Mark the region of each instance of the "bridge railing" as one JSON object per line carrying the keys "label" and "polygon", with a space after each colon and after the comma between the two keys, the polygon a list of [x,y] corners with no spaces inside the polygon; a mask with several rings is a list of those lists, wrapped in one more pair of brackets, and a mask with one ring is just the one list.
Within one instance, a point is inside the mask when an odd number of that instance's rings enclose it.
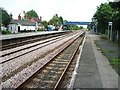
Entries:
{"label": "bridge railing", "polygon": [[90,22],[67,22],[62,25],[90,25],[92,23]]}

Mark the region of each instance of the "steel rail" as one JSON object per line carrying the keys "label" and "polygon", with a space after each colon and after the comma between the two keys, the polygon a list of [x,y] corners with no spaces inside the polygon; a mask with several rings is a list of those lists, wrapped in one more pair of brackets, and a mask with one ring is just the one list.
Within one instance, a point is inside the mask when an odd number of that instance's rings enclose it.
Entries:
{"label": "steel rail", "polygon": [[[0,55],[0,57],[4,57],[4,56],[12,54],[20,51],[23,50],[30,48],[34,46],[36,46],[40,44],[46,43],[46,42],[54,40],[60,38],[58,37],[62,37],[62,35],[57,37],[56,38],[52,37],[54,39],[50,40],[45,39],[47,40],[42,42],[41,42],[34,45],[31,45],[24,48],[13,51],[5,53],[5,54]],[[64,35],[63,34],[63,36],[64,36]],[[3,50],[3,52],[4,52],[4,51]]]}
{"label": "steel rail", "polygon": [[[52,60],[57,56],[69,46],[80,36],[81,36],[81,34],[77,36],[76,37],[73,41],[73,38],[71,41],[71,39],[67,42],[70,42],[66,44],[68,45],[65,45],[62,49],[52,56],[52,58],[48,61],[44,63],[46,64],[42,65],[42,67],[33,74],[28,78],[21,84],[15,89],[17,90],[21,90],[19,89],[23,88],[24,84],[35,76],[37,73],[38,72],[44,68],[47,64],[51,62],[51,60]],[[55,87],[56,89],[57,87],[57,83]],[[59,81],[61,80],[60,78]],[[69,66],[68,64],[67,66]],[[62,75],[64,75],[63,73]],[[74,54],[75,54],[75,53],[74,52]],[[72,56],[72,58],[73,58],[73,57]],[[70,63],[70,62],[69,61],[69,63]],[[64,69],[64,71],[65,71],[65,70]],[[58,84],[59,84],[59,83],[58,82]]]}
{"label": "steel rail", "polygon": [[[3,80],[6,81],[9,78],[10,79],[9,74],[10,76],[12,75],[13,76],[15,75],[15,72],[14,71],[11,71],[11,74],[10,73],[6,74],[6,76],[4,75],[4,79]],[[79,33],[76,33],[75,35],[73,34],[72,39],[74,35],[74,39],[77,35],[79,35]],[[15,71],[19,71],[19,72],[22,71],[23,69],[22,69],[20,71],[18,70],[18,68]],[[39,57],[38,58],[37,57],[35,61],[37,61],[39,59]],[[65,41],[67,43],[67,41]],[[59,48],[59,46],[57,48]],[[32,61],[31,64],[32,64]],[[42,65],[40,66],[41,67]],[[24,66],[24,67],[26,67]],[[69,35],[70,36],[70,35]],[[70,39],[70,38],[69,38]],[[61,44],[62,45],[62,44]],[[49,55],[48,56],[49,56]],[[50,58],[51,58],[51,57]],[[1,62],[2,62],[2,61]],[[27,64],[26,65],[27,65]],[[22,67],[22,66],[21,66]],[[11,68],[12,69],[12,68]],[[12,74],[13,73],[13,74]]]}
{"label": "steel rail", "polygon": [[[2,64],[9,61],[19,57],[29,53],[39,49],[46,46],[51,44],[59,40],[56,40],[43,46],[38,47],[32,50],[26,52],[22,54],[12,57],[11,58],[4,61],[0,62],[0,64]],[[29,48],[27,48],[23,49],[23,50],[31,48],[30,46]],[[41,44],[47,43],[45,42]],[[18,52],[21,51],[20,49]],[[48,40],[47,42],[49,42]],[[51,41],[52,41],[52,40],[51,39]],[[35,46],[35,45],[34,44],[34,46]],[[32,47],[33,47],[33,46],[32,45]],[[16,52],[15,51],[15,53],[16,53]]]}
{"label": "steel rail", "polygon": [[[35,42],[36,42],[42,39],[46,39],[52,37],[59,36],[59,34],[56,35],[55,33],[55,35],[47,37],[48,38],[44,37],[41,38],[37,37],[36,38],[34,37],[33,39],[27,40],[29,39],[26,40],[14,43],[11,43],[7,45],[3,45],[0,47],[3,51],[9,49],[20,46],[24,44],[25,46],[25,44],[29,44]],[[61,34],[64,35],[66,33]]]}
{"label": "steel rail", "polygon": [[60,84],[62,79],[63,79],[64,76],[67,71],[67,70],[69,67],[71,63],[77,52],[79,48],[79,47],[81,44],[83,40],[84,36],[83,36],[80,43],[76,49],[75,50],[73,54],[68,63],[60,77],[57,82],[56,85],[55,85],[53,90],[57,90],[59,88],[59,84]]}
{"label": "steel rail", "polygon": [[[56,39],[54,39],[50,40],[51,41],[47,40],[49,41],[45,41],[44,43],[41,43],[40,44],[44,44],[45,43],[48,42],[52,41],[51,43],[49,43],[43,46],[38,47],[34,49],[21,54],[13,57],[10,57],[10,58],[6,60],[0,61],[0,64],[2,64],[16,58],[24,55],[31,52],[39,49],[43,47],[53,43],[62,39],[64,38],[62,37],[63,38],[58,38],[62,36],[60,36]],[[38,46],[36,45],[35,45],[28,47],[14,52],[4,55],[0,56],[0,58],[10,54],[14,54],[15,53],[23,50],[28,49],[34,46]],[[64,36],[64,35],[63,34],[63,36]],[[52,40],[55,40],[53,41]],[[38,45],[39,45],[39,44],[38,44]]]}

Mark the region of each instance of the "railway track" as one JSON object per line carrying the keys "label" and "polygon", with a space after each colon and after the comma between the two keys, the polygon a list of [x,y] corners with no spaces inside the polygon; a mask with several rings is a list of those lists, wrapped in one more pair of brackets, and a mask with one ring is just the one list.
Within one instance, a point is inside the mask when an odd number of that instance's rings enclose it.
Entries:
{"label": "railway track", "polygon": [[[15,48],[8,50],[2,51],[2,54],[0,56],[0,64],[2,64],[13,59],[21,56],[36,50],[46,46],[53,43],[58,41],[68,36],[72,35],[72,32],[71,34],[65,35],[64,34],[56,37],[54,37],[47,39],[37,42],[33,43],[28,45],[29,44],[25,45],[21,46],[22,47]],[[3,59],[4,58],[6,59]]]}
{"label": "railway track", "polygon": [[[50,61],[53,60],[54,56],[55,58],[57,54],[63,51],[63,49],[67,48],[74,40],[78,38],[78,36],[82,35],[82,32],[75,32],[67,35],[63,35],[61,36],[55,37],[48,39],[39,42],[43,42],[38,46],[34,43],[39,43],[37,42],[30,44],[22,46],[7,50],[3,51],[2,55],[6,55],[4,57],[0,57],[0,67],[2,67],[2,74],[0,74],[0,77],[2,77],[2,81],[1,86],[2,84],[3,88],[16,88],[24,82],[30,77],[34,75],[36,72]],[[23,47],[28,49],[22,50],[21,50]],[[27,52],[29,53],[24,54],[22,54],[26,52]],[[30,52],[27,51],[33,50],[32,49],[34,50]],[[26,48],[29,47],[31,48]],[[37,48],[40,47],[42,48]],[[17,57],[15,56],[18,55]],[[49,40],[51,39],[51,41]],[[34,46],[35,44],[36,46]],[[11,57],[11,61],[10,59]],[[48,41],[50,42],[47,42]],[[27,47],[24,47],[25,46]],[[12,50],[14,51],[11,51]],[[19,51],[20,50],[22,51]]]}
{"label": "railway track", "polygon": [[61,82],[64,76],[72,62],[74,62],[73,60],[79,47],[81,44],[84,37],[84,34],[81,35],[74,40],[73,42],[69,43],[70,44],[66,46],[58,53],[48,62],[41,68],[35,73],[30,77],[23,83],[18,87],[17,86],[17,90],[19,90],[27,88],[33,88],[48,89],[55,89],[53,90],[60,88],[61,88],[60,85]]}
{"label": "railway track", "polygon": [[66,32],[66,33],[55,34],[51,35],[48,35],[44,36],[46,35],[40,36],[35,36],[37,37],[33,36],[35,37],[30,37],[22,38],[14,40],[15,39],[12,40],[2,41],[2,46],[0,46],[0,50],[2,51],[6,50],[17,47],[21,46],[32,43],[36,42],[47,39],[54,37],[55,37],[67,34],[68,33],[69,33],[71,32]]}
{"label": "railway track", "polygon": [[[13,49],[14,53],[12,52],[11,54],[11,50],[9,53],[7,49],[5,54],[5,51],[2,52],[4,52],[3,55],[5,57],[1,57],[0,60],[0,66],[2,65],[4,73],[3,71],[2,75],[2,81],[4,82],[9,79],[17,73],[21,71],[28,66],[35,62],[39,60],[39,58],[41,58],[45,56],[47,54],[53,51],[55,49],[51,49],[51,50],[47,52],[47,49],[44,54],[43,51],[41,54],[38,52],[40,54],[37,56],[38,55],[34,56],[35,54],[34,52],[39,51],[39,48],[41,52],[41,48],[42,48],[49,45],[54,43],[55,42],[59,41],[65,38],[66,37],[73,35],[71,34],[67,35],[64,35],[56,37],[46,40],[39,45],[37,47],[35,42],[35,45],[32,45],[31,48],[26,48],[28,49],[24,48],[23,50],[23,47],[17,49],[21,49],[19,50],[18,51],[18,52]],[[26,54],[29,54],[30,52],[32,56],[30,56]],[[28,56],[29,57],[29,60],[26,60],[27,59]],[[26,46],[29,47],[29,45]],[[73,34],[75,34],[74,32]]]}

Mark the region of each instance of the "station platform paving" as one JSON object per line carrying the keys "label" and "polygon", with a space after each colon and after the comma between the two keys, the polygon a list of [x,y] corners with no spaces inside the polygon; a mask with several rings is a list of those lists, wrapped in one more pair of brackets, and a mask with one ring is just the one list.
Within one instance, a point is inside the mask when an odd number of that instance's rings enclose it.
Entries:
{"label": "station platform paving", "polygon": [[100,38],[100,36],[95,34],[89,33],[91,32],[86,32],[86,37],[85,42],[83,46],[82,52],[79,63],[78,66],[79,64],[76,74],[75,79],[71,79],[73,80],[71,86],[68,87],[75,90],[100,90],[98,89],[103,90],[120,90],[118,89],[119,87],[119,76],[116,72],[111,66],[109,63],[108,59],[99,51],[94,42],[94,40],[99,40]]}
{"label": "station platform paving", "polygon": [[51,34],[64,32],[66,31],[44,31],[42,32],[32,32],[22,33],[18,33],[6,35],[0,35],[0,40],[7,40],[5,39],[9,40],[7,39],[19,38],[32,36],[43,35]]}

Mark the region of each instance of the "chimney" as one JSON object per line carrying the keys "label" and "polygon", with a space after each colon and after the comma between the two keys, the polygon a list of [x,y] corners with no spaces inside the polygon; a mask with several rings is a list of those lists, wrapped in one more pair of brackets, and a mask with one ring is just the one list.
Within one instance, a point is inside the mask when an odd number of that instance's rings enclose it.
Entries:
{"label": "chimney", "polygon": [[23,11],[24,16],[25,15],[25,11]]}
{"label": "chimney", "polygon": [[40,21],[42,21],[42,17],[40,15]]}
{"label": "chimney", "polygon": [[26,13],[27,12],[23,11],[24,16],[23,17],[24,21],[26,18]]}
{"label": "chimney", "polygon": [[21,20],[21,17],[19,13],[18,20]]}
{"label": "chimney", "polygon": [[29,20],[30,19],[27,13],[26,14],[26,19]]}

